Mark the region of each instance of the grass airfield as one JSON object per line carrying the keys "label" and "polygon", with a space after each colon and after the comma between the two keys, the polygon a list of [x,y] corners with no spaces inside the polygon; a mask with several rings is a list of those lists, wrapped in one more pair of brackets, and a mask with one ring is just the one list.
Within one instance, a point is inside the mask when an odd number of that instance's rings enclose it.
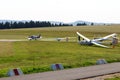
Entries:
{"label": "grass airfield", "polygon": [[[78,31],[87,37],[91,39],[96,36],[100,36],[102,37],[108,35],[112,33],[117,33],[119,38],[120,30],[120,25],[112,25],[110,26],[90,26],[70,27],[59,27],[43,28],[39,28],[21,29],[1,30],[0,31],[0,39],[8,39],[8,40],[12,39],[19,40],[24,40],[22,41],[1,41],[0,44],[0,77],[2,77],[6,76],[7,71],[12,68],[21,68],[25,74],[34,73],[39,72],[50,71],[50,65],[56,63],[62,63],[65,68],[66,69],[71,68],[82,67],[86,66],[95,65],[97,60],[100,59],[106,59],[108,63],[115,62],[119,62],[120,60],[120,44],[118,44],[113,50],[112,48],[108,49],[95,46],[87,46],[79,45],[77,42],[77,36],[76,31]],[[41,34],[43,38],[43,39],[35,41],[28,41],[27,38],[30,35],[39,35],[37,34]],[[72,37],[69,39],[69,43],[64,40],[59,42],[55,40],[56,38],[60,38],[58,37]],[[48,39],[54,39],[53,41],[46,40]]]}

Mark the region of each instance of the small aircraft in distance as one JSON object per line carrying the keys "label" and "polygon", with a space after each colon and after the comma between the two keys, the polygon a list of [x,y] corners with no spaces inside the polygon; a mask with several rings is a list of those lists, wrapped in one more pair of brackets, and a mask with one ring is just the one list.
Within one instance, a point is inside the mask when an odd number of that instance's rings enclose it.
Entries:
{"label": "small aircraft in distance", "polygon": [[40,35],[32,35],[28,37],[28,40],[36,40],[40,38],[41,38],[43,37],[39,34]]}
{"label": "small aircraft in distance", "polygon": [[[80,44],[85,45],[95,45],[106,48],[110,48],[109,47],[102,44],[102,41],[107,40],[108,40],[108,38],[116,36],[118,34],[114,33],[109,35],[101,38],[96,38],[91,40],[84,36],[78,32],[76,32],[78,36],[78,40]],[[83,39],[81,42],[80,38],[84,38]]]}
{"label": "small aircraft in distance", "polygon": [[68,41],[68,37],[64,38],[56,38],[57,41],[66,40],[67,43]]}

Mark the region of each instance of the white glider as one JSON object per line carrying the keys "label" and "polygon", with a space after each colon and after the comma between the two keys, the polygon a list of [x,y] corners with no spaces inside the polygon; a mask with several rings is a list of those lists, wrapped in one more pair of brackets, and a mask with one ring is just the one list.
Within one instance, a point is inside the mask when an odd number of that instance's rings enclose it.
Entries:
{"label": "white glider", "polygon": [[[118,34],[114,33],[109,35],[101,38],[93,39],[91,40],[84,36],[78,32],[76,32],[79,38],[78,41],[79,39],[79,43],[85,45],[83,44],[88,45],[93,45],[93,44],[101,47],[108,48],[109,48],[109,47],[102,44],[101,45],[101,41],[107,40],[108,38],[116,36]],[[80,38],[84,38],[83,39],[81,42]]]}

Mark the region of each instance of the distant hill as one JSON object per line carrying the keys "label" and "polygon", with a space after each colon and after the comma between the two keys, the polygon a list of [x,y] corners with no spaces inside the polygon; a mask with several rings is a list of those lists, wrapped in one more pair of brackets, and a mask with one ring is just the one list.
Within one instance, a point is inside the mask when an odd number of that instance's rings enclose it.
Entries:
{"label": "distant hill", "polygon": [[72,24],[73,26],[77,26],[77,24],[84,24],[85,23],[87,25],[91,25],[92,22],[84,21],[78,20],[80,21],[76,21],[69,24]]}
{"label": "distant hill", "polygon": [[103,25],[108,23],[98,23],[94,22],[84,21],[79,20],[71,23],[69,24],[72,24],[73,26],[77,26],[77,24],[84,24],[85,23],[87,25]]}
{"label": "distant hill", "polygon": [[0,20],[0,23],[11,22],[27,22],[31,20]]}

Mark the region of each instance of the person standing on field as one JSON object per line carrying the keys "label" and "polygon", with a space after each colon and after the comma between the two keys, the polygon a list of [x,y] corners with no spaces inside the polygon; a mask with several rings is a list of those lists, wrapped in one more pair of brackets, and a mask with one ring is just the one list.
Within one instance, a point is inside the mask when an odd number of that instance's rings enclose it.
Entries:
{"label": "person standing on field", "polygon": [[116,48],[115,47],[118,43],[118,39],[115,35],[112,40],[112,48]]}

